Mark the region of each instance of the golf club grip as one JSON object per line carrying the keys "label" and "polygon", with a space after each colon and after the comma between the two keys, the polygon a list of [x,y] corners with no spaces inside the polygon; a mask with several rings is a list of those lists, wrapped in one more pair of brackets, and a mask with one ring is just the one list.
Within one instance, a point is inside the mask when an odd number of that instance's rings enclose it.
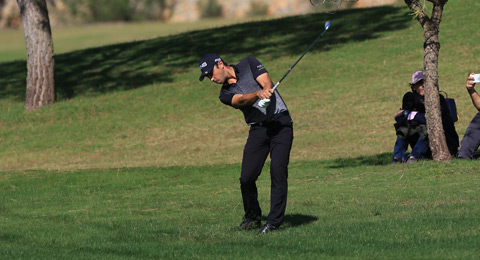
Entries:
{"label": "golf club grip", "polygon": [[275,90],[278,86],[280,84],[280,80],[279,83],[278,81],[272,89],[275,91]]}

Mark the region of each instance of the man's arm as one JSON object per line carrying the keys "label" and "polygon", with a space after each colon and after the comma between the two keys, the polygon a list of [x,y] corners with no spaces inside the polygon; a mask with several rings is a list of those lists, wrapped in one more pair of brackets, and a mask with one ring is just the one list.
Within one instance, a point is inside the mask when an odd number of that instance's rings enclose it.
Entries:
{"label": "man's arm", "polygon": [[[273,89],[273,83],[271,79],[270,78],[268,73],[264,73],[264,74],[259,75],[256,79],[257,82],[262,86],[264,90],[269,90]],[[273,92],[274,91],[270,92],[273,93]]]}
{"label": "man's arm", "polygon": [[237,94],[233,96],[232,101],[232,106],[236,108],[251,106],[259,99],[269,99],[272,95],[274,91],[272,90],[273,84],[268,74],[269,73],[264,73],[256,78],[257,82],[261,85],[263,89],[251,93],[245,94]]}
{"label": "man's arm", "polygon": [[470,75],[472,75],[475,73],[470,73],[467,79],[466,83],[466,87],[469,94],[471,98],[473,105],[478,109],[476,110],[480,111],[480,96],[475,89],[475,83],[473,83],[474,78]]}

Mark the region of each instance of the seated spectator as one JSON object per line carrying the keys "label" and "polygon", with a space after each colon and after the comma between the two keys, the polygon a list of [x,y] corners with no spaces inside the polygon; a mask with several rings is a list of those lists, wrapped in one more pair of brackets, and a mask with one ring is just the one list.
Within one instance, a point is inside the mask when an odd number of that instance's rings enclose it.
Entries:
{"label": "seated spectator", "polygon": [[[402,107],[395,115],[396,122],[394,125],[396,130],[397,138],[394,148],[393,160],[392,163],[413,163],[424,158],[431,158],[431,152],[429,147],[428,134],[426,124],[424,98],[424,89],[423,70],[419,70],[412,74],[412,80],[410,84],[412,91],[407,93],[403,96]],[[445,99],[441,94],[440,97],[440,103],[444,130],[449,151],[452,155],[456,154],[458,150],[458,138],[452,118]],[[411,154],[405,155],[409,144],[412,148]]]}
{"label": "seated spectator", "polygon": [[[461,146],[457,157],[459,158],[471,160],[471,159],[479,156],[475,156],[475,151],[479,148],[480,144],[480,112],[478,112],[474,117],[468,126],[466,131],[463,137],[461,142]],[[475,85],[473,75],[475,73],[470,73],[467,79],[466,84],[466,88],[471,98],[473,104],[476,109],[480,111],[480,98],[479,94],[475,91]]]}

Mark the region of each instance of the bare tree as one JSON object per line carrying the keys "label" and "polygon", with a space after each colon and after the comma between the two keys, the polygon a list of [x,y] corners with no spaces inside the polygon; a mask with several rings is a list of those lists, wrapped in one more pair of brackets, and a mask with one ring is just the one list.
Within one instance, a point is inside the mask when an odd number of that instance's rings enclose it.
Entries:
{"label": "bare tree", "polygon": [[27,50],[27,83],[25,105],[25,110],[34,110],[50,104],[54,103],[55,99],[54,74],[54,59],[53,44],[46,0],[17,0],[21,15],[23,24]]}
{"label": "bare tree", "polygon": [[416,0],[405,0],[405,2],[412,11],[423,29],[425,38],[424,45],[424,53],[425,103],[427,124],[430,147],[432,151],[432,156],[435,161],[451,161],[452,159],[447,145],[443,127],[440,105],[438,81],[438,57],[440,48],[439,35],[439,27],[441,22],[444,6],[448,0],[426,0],[433,3],[433,10],[430,18],[426,13],[423,6]]}

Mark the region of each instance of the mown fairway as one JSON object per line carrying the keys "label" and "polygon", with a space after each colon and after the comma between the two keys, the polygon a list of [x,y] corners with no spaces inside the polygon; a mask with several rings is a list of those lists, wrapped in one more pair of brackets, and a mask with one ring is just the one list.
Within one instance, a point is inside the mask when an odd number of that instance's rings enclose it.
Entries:
{"label": "mown fairway", "polygon": [[[172,24],[156,35],[167,35],[159,38],[103,46],[90,44],[101,35],[110,35],[115,30],[96,28],[92,36],[80,29],[56,43],[56,83],[58,103],[30,114],[23,111],[27,65],[14,54],[0,65],[0,257],[10,259],[271,259],[478,259],[480,239],[480,182],[478,162],[455,161],[451,163],[422,162],[414,165],[389,165],[394,142],[393,115],[400,105],[412,73],[423,66],[423,32],[417,21],[412,19],[405,5],[397,5],[357,10],[339,11],[333,15],[315,14],[239,24],[213,29],[197,30],[208,26],[193,27],[194,32]],[[266,65],[273,80],[277,81],[298,57],[321,32],[326,20],[333,22],[331,28],[282,83],[279,89],[293,116],[295,137],[291,158],[289,196],[286,223],[280,232],[258,239],[253,232],[228,232],[241,221],[242,209],[238,180],[242,150],[248,130],[240,112],[222,105],[218,99],[219,87],[207,82],[199,83],[198,60],[203,53],[215,51],[232,64],[249,55],[255,56]],[[480,47],[475,29],[480,20],[476,12],[480,4],[475,0],[448,1],[440,30],[440,88],[456,100],[460,121],[455,124],[461,138],[470,120],[476,112],[465,89],[465,77],[470,70],[480,73]],[[268,164],[259,182],[263,211],[268,213],[269,183]],[[1,42],[12,35],[0,33]],[[100,47],[85,49],[85,43]],[[134,25],[128,25],[128,31],[136,31]]]}
{"label": "mown fairway", "polygon": [[[198,167],[140,168],[62,172],[44,171],[5,173],[1,174],[0,256],[4,259],[479,259],[480,227],[478,217],[480,210],[478,200],[480,176],[478,162],[459,162],[444,164],[430,162],[413,165],[381,165],[389,156],[344,160],[330,160],[292,163],[290,170],[290,192],[284,228],[277,232],[261,237],[255,237],[255,231],[233,232],[229,229],[240,222],[243,212],[238,187],[238,165],[221,165]],[[261,205],[267,211],[269,200],[269,180],[267,171],[259,180]]]}

